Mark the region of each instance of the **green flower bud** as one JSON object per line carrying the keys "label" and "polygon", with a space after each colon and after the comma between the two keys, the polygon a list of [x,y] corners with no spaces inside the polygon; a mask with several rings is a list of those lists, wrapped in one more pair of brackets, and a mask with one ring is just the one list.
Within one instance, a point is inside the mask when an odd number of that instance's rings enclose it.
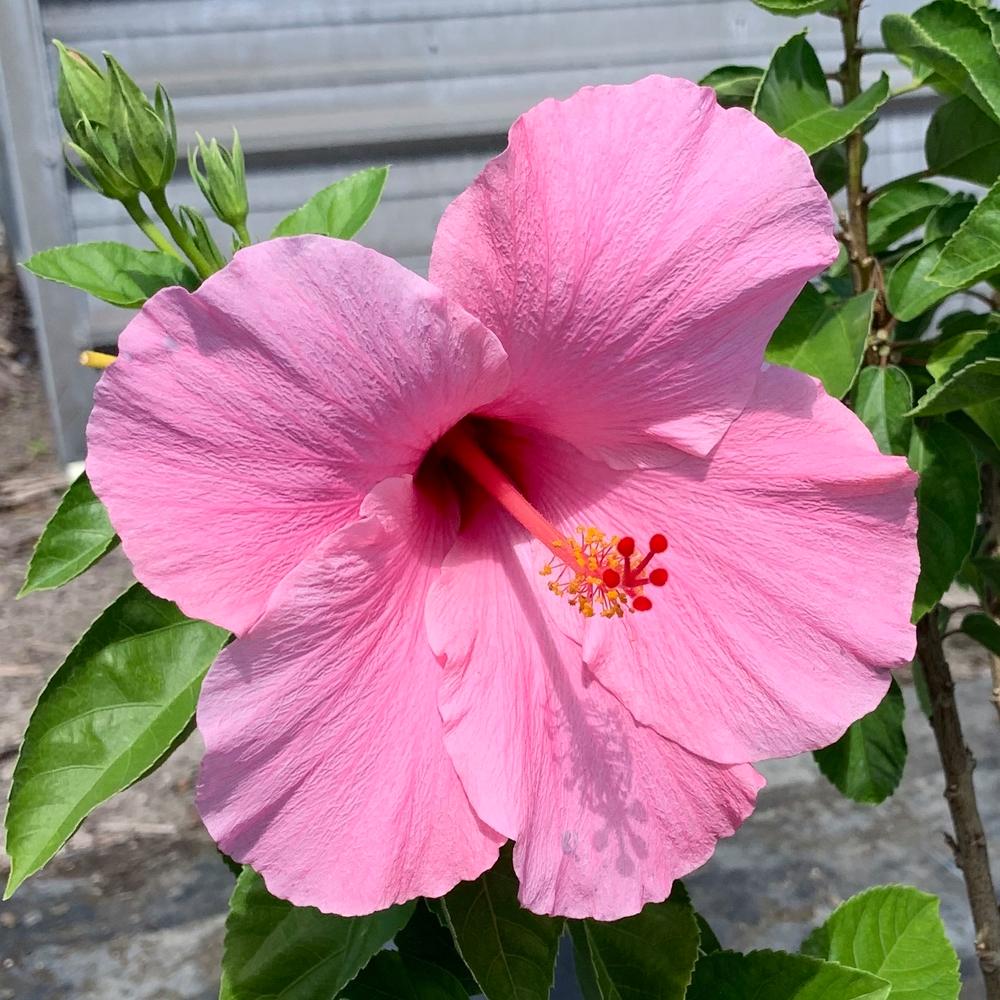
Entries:
{"label": "green flower bud", "polygon": [[176,164],[176,125],[172,106],[166,93],[160,85],[156,87],[153,105],[113,57],[105,53],[109,84],[109,127],[118,148],[120,170],[142,191],[147,194],[162,192],[173,175]]}
{"label": "green flower bud", "polygon": [[226,265],[226,260],[209,231],[207,224],[203,216],[192,207],[180,205],[177,210],[179,221],[194,243],[197,249],[217,271]]}
{"label": "green flower bud", "polygon": [[58,92],[58,108],[68,137],[64,144],[67,167],[80,181],[105,196],[120,200],[134,198],[140,190],[120,168],[117,147],[108,127],[110,95],[109,81],[88,56],[54,41],[59,54],[60,72]]}
{"label": "green flower bud", "polygon": [[173,174],[176,164],[176,129],[172,107],[166,93],[158,85],[152,104],[114,58],[105,53],[107,68],[104,73],[85,55],[56,42],[60,63],[60,74],[58,100],[60,115],[68,135],[66,144],[68,168],[84,183],[108,197],[123,201],[133,199],[140,193],[162,192]]}
{"label": "green flower bud", "polygon": [[234,128],[231,153],[214,138],[208,143],[197,133],[197,147],[189,148],[189,171],[217,217],[237,231],[243,231],[249,209],[245,177],[244,158],[237,132]]}
{"label": "green flower bud", "polygon": [[58,106],[63,125],[72,139],[76,141],[79,129],[84,121],[106,125],[108,110],[108,83],[98,67],[83,53],[68,48],[56,39],[54,43],[59,53],[60,73],[58,91]]}

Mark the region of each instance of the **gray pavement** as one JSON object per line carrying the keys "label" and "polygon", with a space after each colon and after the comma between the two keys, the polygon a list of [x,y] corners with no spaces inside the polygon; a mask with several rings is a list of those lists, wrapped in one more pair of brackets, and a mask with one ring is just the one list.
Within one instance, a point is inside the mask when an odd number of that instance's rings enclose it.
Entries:
{"label": "gray pavement", "polygon": [[[178,806],[158,796],[141,800],[141,784],[125,794],[125,807],[142,813],[137,826],[150,832],[137,837],[97,816],[98,841],[67,852],[43,874],[27,882],[10,902],[0,905],[0,997],[4,1000],[110,1000],[207,1000],[217,995],[216,978],[225,908],[232,879],[207,837],[195,826],[178,829],[173,814]],[[964,1000],[981,999],[971,951],[972,930],[959,876],[942,835],[948,824],[929,728],[915,707],[907,719],[911,754],[902,788],[892,800],[876,808],[849,804],[817,776],[809,758],[773,762],[765,767],[769,782],[760,799],[760,807],[736,837],[722,843],[712,861],[686,881],[697,904],[728,948],[791,948],[842,899],[873,884],[907,882],[940,896],[947,927],[963,958]],[[1000,734],[984,677],[962,682],[959,695],[970,738],[980,759],[977,776],[987,827],[1000,843],[1000,800],[997,796]],[[190,745],[170,767],[191,767],[198,749]],[[108,843],[117,829],[122,839]]]}
{"label": "gray pavement", "polygon": [[[224,915],[232,880],[192,809],[193,783],[200,747],[195,736],[160,770],[95,811],[55,861],[0,907],[0,1000],[206,1000],[216,997]],[[875,883],[906,882],[939,895],[950,934],[962,954],[966,1000],[981,1000],[971,949],[972,933],[961,879],[942,835],[949,826],[932,734],[906,685],[911,753],[902,787],[892,799],[876,808],[845,801],[818,773],[808,756],[765,765],[768,783],[755,814],[735,837],[722,843],[711,862],[687,880],[692,895],[727,947],[795,949],[805,934],[844,898]],[[0,515],[0,795],[9,780],[19,735],[45,679],[89,622],[130,580],[128,567],[118,552],[63,590],[12,601],[35,538],[57,499],[55,493]],[[985,655],[958,638],[950,650],[967,735],[979,762],[977,785],[996,861],[1000,853],[1000,727],[990,701]],[[17,376],[17,386],[0,405],[0,477],[44,474],[54,467],[46,445],[47,420],[37,387],[29,376]]]}

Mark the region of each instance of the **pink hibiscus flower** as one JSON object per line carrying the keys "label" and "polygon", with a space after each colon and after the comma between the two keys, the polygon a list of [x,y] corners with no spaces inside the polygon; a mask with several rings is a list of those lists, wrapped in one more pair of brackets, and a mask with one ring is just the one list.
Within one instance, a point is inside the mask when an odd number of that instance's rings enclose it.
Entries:
{"label": "pink hibiscus flower", "polygon": [[565,102],[545,101],[514,123],[508,147],[445,212],[433,249],[430,284],[368,248],[320,237],[286,238],[247,248],[192,295],[178,287],[158,293],[122,333],[119,361],[101,378],[89,430],[89,473],[140,579],[153,591],[238,634],[206,677],[197,719],[207,745],[197,803],[220,848],[260,871],[273,894],[344,915],[367,913],[419,895],[437,896],[488,868],[511,837],[523,904],[538,912],[615,919],[662,898],[750,814],[762,779],[748,762],[826,745],[881,699],[892,667],[913,654],[909,609],[916,573],[912,476],[902,458],[882,456],[858,419],[804,374],[761,365],[766,340],[804,283],[835,257],[830,208],[803,152],[742,110],[721,110],[709,89],[653,76],[631,86],[586,88]]}

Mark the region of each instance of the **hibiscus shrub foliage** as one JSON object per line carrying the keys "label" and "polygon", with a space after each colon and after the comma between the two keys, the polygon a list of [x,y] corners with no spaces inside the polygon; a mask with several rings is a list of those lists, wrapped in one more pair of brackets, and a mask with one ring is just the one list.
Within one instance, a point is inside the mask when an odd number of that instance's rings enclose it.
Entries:
{"label": "hibiscus shrub foliage", "polygon": [[[698,866],[749,812],[760,781],[746,762],[811,749],[820,772],[847,798],[875,805],[897,790],[907,757],[903,692],[886,668],[911,663],[921,708],[935,728],[988,998],[1000,998],[1000,920],[943,643],[959,632],[1000,656],[1000,15],[982,0],[939,0],[881,21],[882,45],[913,79],[897,89],[863,71],[872,41],[859,38],[860,0],[752,0],[773,15],[825,14],[842,25],[844,62],[825,67],[802,30],[761,66],[720,66],[695,87],[660,77],[538,106],[511,130],[511,147],[444,216],[430,277],[469,310],[443,314],[432,287],[351,241],[378,206],[389,169],[375,166],[331,184],[254,242],[240,141],[197,140],[187,168],[233,246],[221,246],[201,211],[167,199],[178,157],[174,113],[167,93],[144,94],[111,55],[103,67],[58,43],[68,169],[82,182],[121,204],[154,249],[104,242],[46,249],[24,266],[122,308],[142,308],[113,356],[87,352],[85,363],[105,368],[90,429],[91,455],[38,541],[20,594],[66,586],[123,541],[138,581],[97,618],[49,681],[31,717],[14,773],[6,819],[10,894],[58,852],[91,810],[159,766],[199,721],[209,746],[198,806],[237,875],[226,926],[220,996],[229,1000],[412,997],[542,1000],[550,995],[561,947],[587,1000],[635,997],[693,1000],[958,997],[958,962],[933,897],[903,885],[877,886],[847,900],[805,939],[798,953],[726,950],[677,878]],[[654,184],[672,226],[671,179],[711,130],[718,160],[684,196],[720,224],[690,237],[711,245],[702,263],[687,257],[665,308],[687,309],[739,247],[753,265],[728,280],[738,322],[704,304],[696,340],[670,341],[656,312],[642,315],[654,353],[631,345],[592,387],[594,409],[627,394],[635,418],[666,429],[644,438],[576,409],[573,420],[549,419],[548,463],[557,468],[569,448],[609,483],[649,477],[649,493],[672,493],[670,475],[717,484],[723,512],[698,530],[723,532],[741,493],[773,491],[800,514],[763,527],[790,533],[820,561],[872,550],[853,580],[772,564],[773,587],[819,588],[798,607],[805,620],[781,635],[766,592],[738,604],[758,578],[735,581],[732,611],[759,621],[738,634],[758,649],[727,648],[733,702],[743,699],[738,663],[763,671],[770,656],[800,657],[804,687],[850,663],[858,679],[817,689],[814,719],[755,694],[760,732],[731,723],[726,701],[686,718],[683,698],[656,714],[683,656],[650,676],[640,651],[631,684],[596,664],[519,710],[540,719],[569,689],[580,713],[627,719],[606,734],[604,769],[583,807],[608,818],[604,829],[565,833],[551,872],[544,821],[578,773],[522,786],[513,805],[492,791],[509,776],[495,768],[469,782],[464,767],[495,754],[484,708],[531,645],[496,633],[493,680],[455,709],[455,689],[441,701],[462,786],[432,776],[441,761],[390,735],[364,730],[357,753],[368,774],[339,771],[339,745],[358,742],[356,731],[308,701],[323,676],[303,672],[274,695],[275,727],[299,711],[331,744],[302,771],[284,759],[240,685],[262,663],[264,688],[300,639],[281,617],[281,601],[348,564],[359,574],[348,610],[298,604],[296,621],[328,651],[368,641],[353,675],[329,683],[379,717],[401,679],[381,648],[399,655],[405,608],[387,594],[397,578],[428,579],[430,555],[405,570],[398,523],[415,535],[424,523],[401,459],[365,499],[334,497],[356,520],[322,545],[311,575],[267,566],[274,539],[240,512],[240,480],[196,457],[198,437],[170,453],[165,433],[201,377],[223,404],[190,418],[228,421],[226,361],[251,336],[255,358],[232,377],[275,426],[309,462],[309,394],[285,397],[281,379],[315,349],[294,339],[329,316],[377,328],[355,364],[379,393],[385,334],[413,297],[424,304],[421,358],[393,356],[424,406],[454,415],[499,413],[511,424],[529,409],[535,354],[516,368],[517,319],[496,306],[515,286],[534,295],[537,275],[489,257],[506,235],[487,218],[529,189],[522,228],[547,227],[551,260],[575,249],[591,260],[605,238],[623,260],[632,252],[626,222],[646,184]],[[597,611],[634,644],[662,605],[683,599],[684,543],[651,535],[648,571],[628,538],[557,538],[498,467],[515,438],[492,438],[489,459],[465,423],[423,462],[453,460],[553,553],[578,543],[592,570],[554,576],[552,600],[570,598],[572,620],[547,634],[551,647]],[[866,142],[884,105],[916,89],[934,98],[922,170],[871,189],[865,183]],[[825,419],[818,470],[787,441],[757,455],[753,439],[800,426],[744,415],[797,395]],[[434,651],[453,654],[464,623],[449,617],[462,564],[484,559],[471,541],[456,559],[437,557],[427,596]],[[251,468],[309,490],[305,515],[279,493],[277,534],[313,530],[323,484],[260,442]],[[356,445],[351,413],[337,415],[337,447],[357,465],[377,435],[388,453],[411,432],[404,421],[380,428],[388,409],[354,404],[370,438]],[[691,788],[660,804],[652,792],[613,815],[621,774],[675,765]],[[588,206],[565,200],[578,149],[598,148],[581,170],[598,170],[626,140],[637,144],[627,172],[577,186],[605,213],[587,228]],[[150,555],[169,535],[214,557],[242,533],[261,561],[220,568]],[[691,383],[727,352],[742,359],[701,386],[716,409],[707,415],[679,391],[659,418],[645,381]],[[620,331],[578,341],[568,318],[554,398]],[[413,765],[454,839],[418,826],[419,798],[393,804],[396,776]],[[288,317],[284,361],[267,351],[253,324],[270,309],[269,292],[302,306]],[[441,728],[433,689],[389,707]],[[254,802],[243,767],[271,754],[269,800]],[[300,792],[328,767],[336,769],[313,813],[296,819]],[[413,834],[441,855],[427,882],[413,881]],[[658,103],[696,129],[674,147],[657,127]],[[369,835],[364,801],[382,796],[397,828]],[[422,646],[402,668],[434,689],[439,665]],[[332,804],[355,815],[352,837],[315,828]],[[161,508],[157,492],[183,451],[194,465]],[[518,403],[491,412],[489,402],[507,376],[520,378]],[[555,758],[585,770],[594,751],[553,742]],[[612,866],[562,870],[607,847]],[[955,583],[974,596],[958,609],[940,603]],[[144,506],[121,499],[144,476],[151,483]],[[541,830],[512,845],[491,827]],[[744,152],[755,175],[738,188],[732,174]],[[692,655],[718,661],[708,629]],[[580,307],[604,313],[581,277]],[[544,294],[573,278],[553,265]],[[448,374],[423,379],[437,350]],[[808,493],[781,492],[797,476],[810,479]],[[500,600],[485,572],[480,604]],[[386,874],[373,890],[369,866],[386,863]],[[545,718],[535,733],[578,722]],[[838,503],[840,534],[823,531]],[[725,462],[737,463],[737,486],[727,486]],[[180,375],[144,376],[175,363]],[[646,118],[622,125],[635,104]],[[690,509],[716,503],[705,491]],[[200,506],[206,494],[225,517]]]}

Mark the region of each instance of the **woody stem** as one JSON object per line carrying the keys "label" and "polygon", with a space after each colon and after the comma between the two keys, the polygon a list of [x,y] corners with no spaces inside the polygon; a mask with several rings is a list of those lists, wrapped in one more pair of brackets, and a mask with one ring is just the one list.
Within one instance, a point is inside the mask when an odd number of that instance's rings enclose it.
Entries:
{"label": "woody stem", "polygon": [[[860,293],[871,287],[874,264],[869,251],[867,229],[867,206],[863,181],[863,132],[858,128],[846,138],[847,182],[847,229],[848,247],[855,292]],[[861,93],[861,69],[863,50],[859,45],[858,28],[861,0],[847,0],[841,19],[845,58],[841,71],[842,88],[844,103],[849,103]]]}
{"label": "woody stem", "polygon": [[956,863],[962,872],[976,933],[975,946],[986,987],[986,1000],[1000,1000],[1000,913],[991,873],[987,843],[973,784],[974,758],[965,742],[954,695],[954,685],[949,666],[943,653],[935,608],[921,619],[917,628],[919,659],[925,674],[932,710],[931,721],[946,779],[945,793],[952,819],[955,834],[953,845]]}

